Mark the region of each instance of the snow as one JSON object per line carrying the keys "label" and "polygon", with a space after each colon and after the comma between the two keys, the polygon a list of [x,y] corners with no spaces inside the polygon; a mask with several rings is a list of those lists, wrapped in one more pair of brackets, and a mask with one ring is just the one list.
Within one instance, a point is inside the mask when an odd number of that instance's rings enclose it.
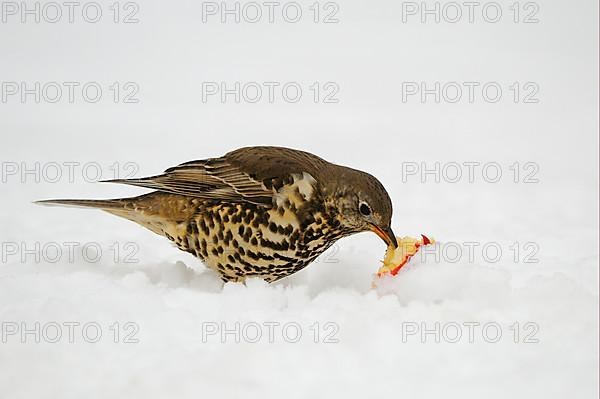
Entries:
{"label": "snow", "polygon": [[[426,397],[459,392],[467,397],[514,395],[521,398],[547,392],[550,397],[564,397],[576,390],[581,397],[593,396],[596,367],[596,296],[563,273],[534,277],[519,288],[511,286],[511,272],[479,265],[462,265],[413,262],[396,277],[384,280],[377,290],[368,289],[368,258],[360,262],[352,256],[339,259],[343,266],[319,270],[316,264],[296,281],[270,285],[256,279],[245,284],[227,284],[222,290],[211,272],[191,272],[183,263],[147,262],[140,266],[78,263],[70,264],[8,265],[2,268],[2,320],[32,323],[96,322],[101,326],[103,337],[95,344],[83,340],[80,326],[74,330],[74,343],[68,343],[66,326],[59,343],[35,342],[33,336],[26,336],[26,343],[21,343],[19,334],[7,337],[8,343],[3,344],[3,357],[8,367],[2,375],[2,386],[27,398],[42,391],[48,396],[136,396],[195,395],[199,391],[233,396],[286,395],[298,397],[346,392],[352,396],[387,395],[399,390]],[[113,342],[112,324],[137,323],[136,343]],[[434,335],[408,334],[416,328],[434,330],[437,322],[441,325],[439,343]],[[496,329],[483,336],[483,325],[494,322],[499,324],[503,335],[496,343]],[[523,343],[531,329],[522,329],[528,321],[539,327],[533,339],[538,343]],[[296,343],[296,328],[282,332],[287,322],[300,327],[302,337]],[[511,327],[515,322],[522,324],[518,344]],[[240,333],[222,336],[222,329],[235,329],[238,322]],[[466,323],[477,323],[471,340]],[[347,267],[352,277],[336,278]],[[455,343],[457,329],[449,324],[460,326],[462,337]],[[278,323],[270,337],[267,323]],[[319,336],[315,344],[314,325],[319,322]],[[35,378],[36,384],[27,384],[19,378]]]}
{"label": "snow", "polygon": [[[166,4],[147,2],[140,4],[140,24],[87,23],[27,24],[8,22],[1,25],[0,50],[14,61],[0,64],[2,82],[100,82],[106,97],[98,103],[11,101],[0,104],[1,160],[0,397],[79,397],[365,397],[386,396],[470,398],[598,397],[598,281],[597,2],[585,1],[567,5],[557,1],[540,3],[539,24],[511,24],[510,1],[500,1],[507,17],[499,23],[401,23],[400,2],[383,1],[377,6],[357,1],[340,3],[339,24],[285,23],[239,24],[201,23],[201,3],[183,1]],[[434,237],[438,243],[429,253],[416,255],[397,276],[373,281],[386,245],[371,232],[345,238],[304,271],[271,285],[258,280],[222,286],[217,276],[167,241],[134,224],[99,211],[35,206],[33,200],[64,197],[103,198],[135,195],[145,191],[131,187],[91,183],[102,178],[151,175],[184,161],[217,156],[237,147],[263,144],[282,145],[311,151],[331,161],[364,170],[380,178],[393,198],[395,234]],[[201,82],[300,82],[306,94],[300,103],[201,102]],[[401,102],[400,88],[403,81],[500,82],[505,92],[501,102]],[[335,80],[340,87],[338,104],[313,103],[308,86]],[[513,103],[509,86],[515,81],[539,84],[538,104]],[[116,81],[139,84],[138,104],[113,103],[109,86]],[[463,178],[457,183],[420,172],[438,162],[441,169],[454,162],[461,165]],[[483,165],[496,162],[502,170],[500,182],[490,184],[481,174]],[[467,181],[467,162],[479,162],[472,182]],[[532,170],[526,163],[535,163],[537,184],[523,182]],[[111,2],[99,2],[109,17]],[[312,2],[300,2],[307,12]],[[520,173],[515,184],[514,163]]]}

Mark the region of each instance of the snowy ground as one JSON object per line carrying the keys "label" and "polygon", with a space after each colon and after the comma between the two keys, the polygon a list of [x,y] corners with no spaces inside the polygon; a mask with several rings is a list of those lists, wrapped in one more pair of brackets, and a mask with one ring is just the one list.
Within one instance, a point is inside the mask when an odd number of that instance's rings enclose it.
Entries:
{"label": "snowy ground", "polygon": [[[168,6],[152,2],[140,4],[138,24],[113,24],[110,2],[101,2],[106,18],[99,23],[0,23],[0,49],[8,61],[0,64],[2,82],[98,82],[106,93],[99,103],[7,100],[0,104],[2,183],[0,294],[0,398],[141,397],[371,397],[380,396],[472,398],[597,398],[598,368],[597,53],[597,4],[591,0],[568,5],[553,0],[539,4],[538,24],[512,23],[511,1],[501,2],[505,18],[500,22],[420,23],[418,17],[403,24],[400,2],[340,2],[338,24],[312,24],[311,2],[300,2],[307,17],[299,23],[202,23],[200,3],[181,1]],[[369,171],[385,183],[395,204],[393,228],[398,235],[429,234],[440,243],[424,257],[417,256],[395,277],[372,282],[386,247],[373,233],[346,238],[307,269],[272,286],[259,281],[224,286],[194,258],[173,248],[168,241],[126,221],[98,211],[38,207],[31,200],[62,197],[106,198],[139,194],[139,189],[89,182],[103,178],[150,175],[183,161],[220,155],[236,147],[261,144],[283,145],[308,150],[334,162]],[[299,82],[306,93],[300,102],[201,102],[201,82]],[[500,102],[402,102],[401,87],[404,82],[498,82],[505,91]],[[113,103],[109,86],[114,82],[136,81],[138,104]],[[337,104],[314,103],[309,85],[334,81],[339,87]],[[514,103],[509,85],[534,81],[540,89],[535,104]],[[483,165],[496,162],[503,175],[495,184],[493,170],[482,176]],[[420,172],[434,167],[440,163],[440,181]],[[452,184],[453,162],[461,165],[462,179]],[[469,162],[479,162],[471,183],[467,175]]]}

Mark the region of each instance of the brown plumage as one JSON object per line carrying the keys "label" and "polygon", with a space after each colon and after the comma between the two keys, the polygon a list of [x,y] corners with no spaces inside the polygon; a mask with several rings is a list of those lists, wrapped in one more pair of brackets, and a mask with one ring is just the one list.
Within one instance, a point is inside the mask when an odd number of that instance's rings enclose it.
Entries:
{"label": "brown plumage", "polygon": [[364,231],[374,231],[389,245],[398,245],[391,229],[392,205],[386,190],[376,178],[364,172],[330,163],[310,153],[281,147],[247,147],[230,152],[222,157],[188,162],[168,169],[161,175],[138,179],[111,180],[111,182],[134,185],[156,190],[151,193],[131,198],[108,200],[45,200],[38,203],[53,205],[67,205],[98,208],[133,221],[174,242],[177,247],[202,259],[208,267],[220,273],[224,281],[243,281],[246,277],[257,276],[271,282],[287,276],[305,267],[341,237]]}

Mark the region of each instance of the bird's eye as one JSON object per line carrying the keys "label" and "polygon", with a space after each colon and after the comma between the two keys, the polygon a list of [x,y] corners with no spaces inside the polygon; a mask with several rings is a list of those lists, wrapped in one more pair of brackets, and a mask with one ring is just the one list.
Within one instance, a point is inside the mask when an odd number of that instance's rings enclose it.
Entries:
{"label": "bird's eye", "polygon": [[361,202],[359,205],[359,210],[362,215],[367,216],[371,215],[372,212],[370,206],[365,202]]}

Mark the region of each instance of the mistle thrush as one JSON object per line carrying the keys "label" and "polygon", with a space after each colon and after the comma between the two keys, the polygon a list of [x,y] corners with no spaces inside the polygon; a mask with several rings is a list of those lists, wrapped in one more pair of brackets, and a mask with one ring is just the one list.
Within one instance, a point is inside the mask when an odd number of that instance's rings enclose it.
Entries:
{"label": "mistle thrush", "polygon": [[110,180],[114,182],[154,189],[151,193],[131,198],[104,200],[46,200],[39,203],[99,208],[107,212],[133,221],[170,240],[180,249],[202,259],[208,267],[218,272],[224,281],[242,281],[247,277],[259,277],[269,282],[288,276],[304,268],[340,238],[363,231],[373,231],[389,245],[397,246],[396,238],[391,229],[392,203],[383,185],[374,176],[361,171],[333,164],[307,152],[285,148],[264,146],[240,148],[221,157],[188,162],[168,169],[162,174],[146,178]]}

